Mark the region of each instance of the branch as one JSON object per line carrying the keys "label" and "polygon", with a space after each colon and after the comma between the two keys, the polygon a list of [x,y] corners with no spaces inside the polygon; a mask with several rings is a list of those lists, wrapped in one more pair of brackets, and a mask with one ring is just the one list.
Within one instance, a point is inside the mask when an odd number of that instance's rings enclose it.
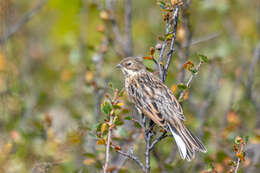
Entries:
{"label": "branch", "polygon": [[239,172],[238,171],[239,165],[241,160],[239,159],[241,158],[237,158],[236,165],[234,172],[235,173]]}
{"label": "branch", "polygon": [[163,134],[158,137],[154,140],[150,146],[149,150],[152,150],[157,143],[160,142],[160,141],[168,136],[167,133],[167,131],[164,131]]}
{"label": "branch", "polygon": [[149,132],[145,132],[145,140],[146,144],[145,157],[145,164],[146,162],[145,167],[145,172],[148,173],[150,172],[150,166],[151,168],[150,163],[150,145],[153,134],[152,131],[147,131]]}
{"label": "branch", "polygon": [[140,158],[138,158],[134,155],[133,150],[130,149],[127,153],[120,150],[116,150],[116,152],[134,161],[140,166],[143,171],[144,173],[145,171],[145,167],[139,159]]}
{"label": "branch", "polygon": [[165,82],[168,71],[169,66],[172,59],[172,55],[174,51],[174,46],[176,38],[177,28],[178,21],[179,7],[177,4],[173,14],[173,19],[174,25],[173,23],[174,27],[173,25],[174,29],[173,27],[173,38],[172,38],[169,51],[167,55],[167,62],[164,69],[163,74],[163,76],[162,81]]}
{"label": "branch", "polygon": [[[192,40],[190,45],[195,45],[201,43],[206,42],[213,39],[217,38],[220,34],[221,33],[217,32],[215,33],[214,33],[204,36],[203,37]],[[182,48],[186,48],[188,45],[187,44],[182,47]]]}
{"label": "branch", "polygon": [[110,147],[112,132],[112,127],[111,127],[113,122],[113,118],[114,120],[113,116],[110,115],[109,127],[108,132],[107,138],[106,149],[105,165],[104,166],[104,173],[107,173],[108,166],[109,162],[110,154]]}
{"label": "branch", "polygon": [[125,0],[125,34],[126,38],[125,45],[125,50],[126,56],[131,56],[132,54],[133,46],[132,41],[131,28],[132,28],[131,26],[132,22],[131,24],[132,18],[132,3],[131,5],[132,0]]}
{"label": "branch", "polygon": [[0,39],[0,44],[5,44],[8,39],[14,34],[24,25],[41,9],[47,1],[48,0],[41,0],[33,9],[25,14],[22,19],[9,29],[5,35],[1,38]]}
{"label": "branch", "polygon": [[[163,65],[163,59],[164,55],[167,45],[167,39],[169,38],[165,38],[164,42],[163,42],[159,57],[159,62],[158,66],[159,70],[160,78],[164,83],[168,72],[168,68],[172,58],[173,51],[174,51],[173,47],[175,42],[177,29],[178,19],[179,6],[177,5],[176,4],[174,11],[173,9],[173,14],[171,19],[170,20],[166,20],[166,31],[165,35],[168,36],[166,35],[172,34],[172,37],[169,51],[167,55],[167,62],[164,68]],[[172,26],[173,24],[173,31],[169,32]]]}
{"label": "branch", "polygon": [[[187,87],[188,88],[189,88],[191,83],[193,79],[196,74],[194,73],[193,72],[189,79],[186,85]],[[196,66],[197,74],[198,72],[200,67],[203,62],[201,60],[198,65]],[[179,100],[181,100],[183,98],[185,91],[186,90],[182,91],[178,99]]]}
{"label": "branch", "polygon": [[131,26],[132,14],[132,7],[131,0],[125,0],[125,32],[126,40],[124,40],[121,33],[117,22],[115,17],[114,0],[106,0],[106,7],[110,14],[109,14],[113,32],[115,36],[115,39],[118,44],[122,49],[124,53],[124,56],[131,56],[132,54],[133,45],[132,44]]}

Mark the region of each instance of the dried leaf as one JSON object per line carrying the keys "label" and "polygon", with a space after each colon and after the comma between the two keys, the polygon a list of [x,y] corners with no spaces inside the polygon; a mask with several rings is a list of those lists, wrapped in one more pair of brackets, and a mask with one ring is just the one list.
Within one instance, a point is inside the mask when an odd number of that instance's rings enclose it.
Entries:
{"label": "dried leaf", "polygon": [[150,49],[150,55],[153,55],[155,50],[152,46]]}
{"label": "dried leaf", "polygon": [[96,144],[98,145],[102,145],[106,143],[104,139],[102,138],[100,138],[97,142]]}
{"label": "dried leaf", "polygon": [[115,146],[115,148],[114,149],[118,151],[119,150],[121,150],[121,147],[119,146]]}
{"label": "dried leaf", "polygon": [[150,60],[154,59],[153,58],[149,56],[144,56],[143,59]]}

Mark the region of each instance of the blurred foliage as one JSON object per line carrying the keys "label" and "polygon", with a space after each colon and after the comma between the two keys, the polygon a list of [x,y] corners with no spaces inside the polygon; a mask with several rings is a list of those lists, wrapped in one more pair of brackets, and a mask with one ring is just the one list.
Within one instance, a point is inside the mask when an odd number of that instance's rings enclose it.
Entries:
{"label": "blurred foliage", "polygon": [[[107,99],[105,93],[114,93],[107,82],[112,82],[114,88],[123,88],[123,78],[114,67],[123,57],[119,56],[114,50],[118,48],[111,43],[106,44],[106,35],[110,35],[111,41],[115,39],[111,26],[108,22],[104,0],[49,0],[34,16],[0,47],[0,172],[19,173],[47,171],[56,173],[63,172],[100,172],[104,163],[105,151],[104,145],[96,145],[106,142],[97,138],[97,132],[105,135],[108,127],[104,120],[111,109],[121,109],[114,123],[118,126],[114,131],[113,140],[119,146],[131,146],[142,160],[144,150],[142,133],[135,120],[139,118],[133,111],[125,93],[120,98],[120,104],[114,107],[108,102],[104,102],[101,113],[101,103]],[[249,67],[253,57],[253,52],[259,40],[259,17],[257,17],[260,6],[258,0],[221,0],[215,1],[206,0],[202,1],[192,1],[189,10],[193,41],[198,41],[210,35],[218,34],[215,38],[200,42],[191,46],[189,60],[178,66],[181,62],[177,53],[174,55],[166,82],[176,95],[187,88],[178,81],[178,73],[180,66],[187,68],[184,82],[195,72],[193,67],[201,61],[208,61],[199,71],[185,95],[182,103],[187,121],[184,123],[201,137],[208,149],[208,153],[198,155],[196,160],[190,163],[182,161],[177,153],[171,162],[166,161],[171,158],[170,154],[177,149],[172,138],[167,138],[160,142],[160,146],[156,146],[156,152],[164,162],[159,162],[154,155],[151,161],[152,172],[160,172],[164,169],[169,172],[195,172],[208,171],[226,172],[236,166],[236,157],[244,161],[240,163],[240,172],[246,172],[253,167],[259,167],[259,158],[255,158],[254,152],[244,156],[240,141],[233,152],[233,142],[236,136],[249,136],[249,141],[245,146],[260,145],[259,113],[255,104],[247,96],[246,91]],[[162,11],[156,0],[150,1],[136,1],[132,0],[132,17],[133,55],[147,56],[144,61],[148,68],[153,69],[154,65],[150,60],[152,55],[159,52],[151,52],[150,47],[155,47],[165,33],[165,24],[163,20]],[[0,0],[0,37],[8,32],[38,1],[18,0]],[[118,22],[120,31],[124,32],[124,0],[117,0],[115,7],[115,17]],[[260,105],[260,68],[256,68],[253,86],[254,93]],[[184,20],[180,17],[177,40],[178,44],[183,44],[187,33],[183,27]],[[121,172],[135,172],[141,170],[129,159],[122,168]],[[116,159],[111,161],[113,166],[115,160],[119,159],[116,152],[111,151],[112,155]],[[200,111],[207,102],[209,104],[203,115]],[[105,56],[99,65],[100,55]]]}

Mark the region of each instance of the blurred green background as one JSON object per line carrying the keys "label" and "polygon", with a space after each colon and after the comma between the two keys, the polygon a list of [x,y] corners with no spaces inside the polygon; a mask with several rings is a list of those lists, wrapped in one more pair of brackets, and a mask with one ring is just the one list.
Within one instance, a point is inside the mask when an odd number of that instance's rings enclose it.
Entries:
{"label": "blurred green background", "polygon": [[[115,36],[110,22],[106,19],[107,9],[106,0],[49,0],[40,7],[32,17],[4,42],[0,43],[0,172],[17,173],[25,173],[50,166],[49,172],[101,172],[104,161],[105,149],[104,145],[96,145],[95,128],[104,119],[104,115],[100,110],[100,105],[105,98],[105,93],[113,93],[107,84],[112,83],[114,88],[123,88],[123,75],[113,67],[125,56],[117,52],[121,50],[119,45],[115,41]],[[260,131],[260,73],[259,62],[253,60],[258,50],[260,25],[260,2],[256,0],[247,1],[243,0],[221,0],[215,1],[206,0],[202,1],[192,1],[186,12],[190,14],[190,28],[192,35],[192,44],[189,51],[189,60],[197,64],[196,54],[202,54],[208,57],[210,63],[204,63],[195,77],[182,104],[187,121],[185,123],[193,132],[201,137],[208,149],[208,154],[199,154],[199,158],[190,163],[181,160],[178,153],[173,157],[172,162],[166,163],[166,159],[170,157],[171,150],[176,150],[174,141],[169,138],[162,141],[156,149],[163,161],[161,163],[152,155],[152,172],[200,172],[214,168],[220,173],[229,170],[228,160],[235,158],[232,148],[234,137],[239,136],[249,136],[246,159],[240,166],[240,172],[255,172],[259,167]],[[132,30],[133,48],[132,55],[137,56],[149,56],[149,49],[161,41],[157,38],[165,34],[165,23],[162,19],[163,11],[155,0],[146,1],[132,0]],[[14,0],[0,0],[0,8],[1,38],[17,25],[30,10],[37,6],[42,1]],[[185,70],[185,76],[183,82],[178,75],[185,61],[181,57],[181,53],[185,53],[185,48],[178,48],[171,63],[166,83],[169,87],[173,88],[181,82],[186,83],[192,73]],[[124,33],[124,25],[125,0],[116,0],[115,5],[115,16],[121,33]],[[115,135],[119,144],[123,145],[130,134],[136,127],[128,123],[127,127],[122,126],[116,130]],[[177,33],[177,43],[182,47],[188,34],[184,27],[185,20],[181,16]],[[140,134],[133,143],[134,150],[143,160],[143,139]],[[120,172],[142,172],[139,168],[129,159]],[[123,116],[131,115],[132,109],[124,94],[122,101],[126,110]],[[153,63],[145,59],[145,63],[150,69],[154,67]],[[178,95],[181,90],[177,89],[174,93]],[[111,165],[116,164],[115,160],[111,160]],[[117,157],[116,153],[112,151],[113,157]]]}

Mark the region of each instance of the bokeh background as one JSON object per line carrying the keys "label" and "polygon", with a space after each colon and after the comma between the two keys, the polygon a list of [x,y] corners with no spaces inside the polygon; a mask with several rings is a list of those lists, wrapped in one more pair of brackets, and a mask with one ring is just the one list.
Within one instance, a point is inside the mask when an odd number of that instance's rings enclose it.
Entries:
{"label": "bokeh background", "polygon": [[[150,48],[161,42],[159,38],[165,34],[165,23],[162,16],[165,12],[156,0],[145,1],[131,0],[97,0],[0,0],[0,147],[0,172],[14,173],[39,172],[102,172],[105,154],[105,145],[97,145],[96,128],[98,124],[104,121],[104,114],[99,107],[105,99],[106,93],[113,93],[109,85],[121,89],[124,83],[122,73],[114,68],[117,63],[127,55],[140,56],[149,56]],[[196,161],[188,163],[180,159],[173,139],[167,138],[160,142],[152,156],[152,172],[200,172],[210,170],[221,172],[228,172],[232,166],[228,161],[237,159],[233,147],[235,136],[248,136],[248,142],[245,147],[246,154],[245,159],[240,165],[239,172],[255,172],[260,169],[260,70],[259,66],[260,42],[260,2],[256,0],[223,0],[213,1],[209,0],[199,1],[194,0],[181,11],[178,26],[176,47],[166,83],[177,96],[181,91],[177,84],[186,83],[192,74],[182,66],[187,61],[198,64],[197,54],[206,55],[210,62],[202,64],[197,75],[195,75],[190,88],[186,91],[182,103],[187,121],[185,123],[195,134],[199,135],[207,147],[209,153],[197,155]],[[117,128],[113,135],[115,142],[123,148],[132,147],[143,162],[144,143],[142,133],[128,120],[124,120],[125,124]],[[115,166],[121,166],[121,172],[142,172],[135,163],[120,156],[112,150],[111,169],[115,172],[120,172]],[[125,94],[121,99],[123,110],[120,116],[125,117],[134,114]],[[118,41],[110,20],[113,13],[124,45]],[[126,14],[127,9],[131,9],[132,24],[127,23]],[[145,60],[146,66],[152,69],[156,66],[150,60]],[[135,134],[134,140],[129,137]],[[131,26],[130,34],[127,32]]]}

